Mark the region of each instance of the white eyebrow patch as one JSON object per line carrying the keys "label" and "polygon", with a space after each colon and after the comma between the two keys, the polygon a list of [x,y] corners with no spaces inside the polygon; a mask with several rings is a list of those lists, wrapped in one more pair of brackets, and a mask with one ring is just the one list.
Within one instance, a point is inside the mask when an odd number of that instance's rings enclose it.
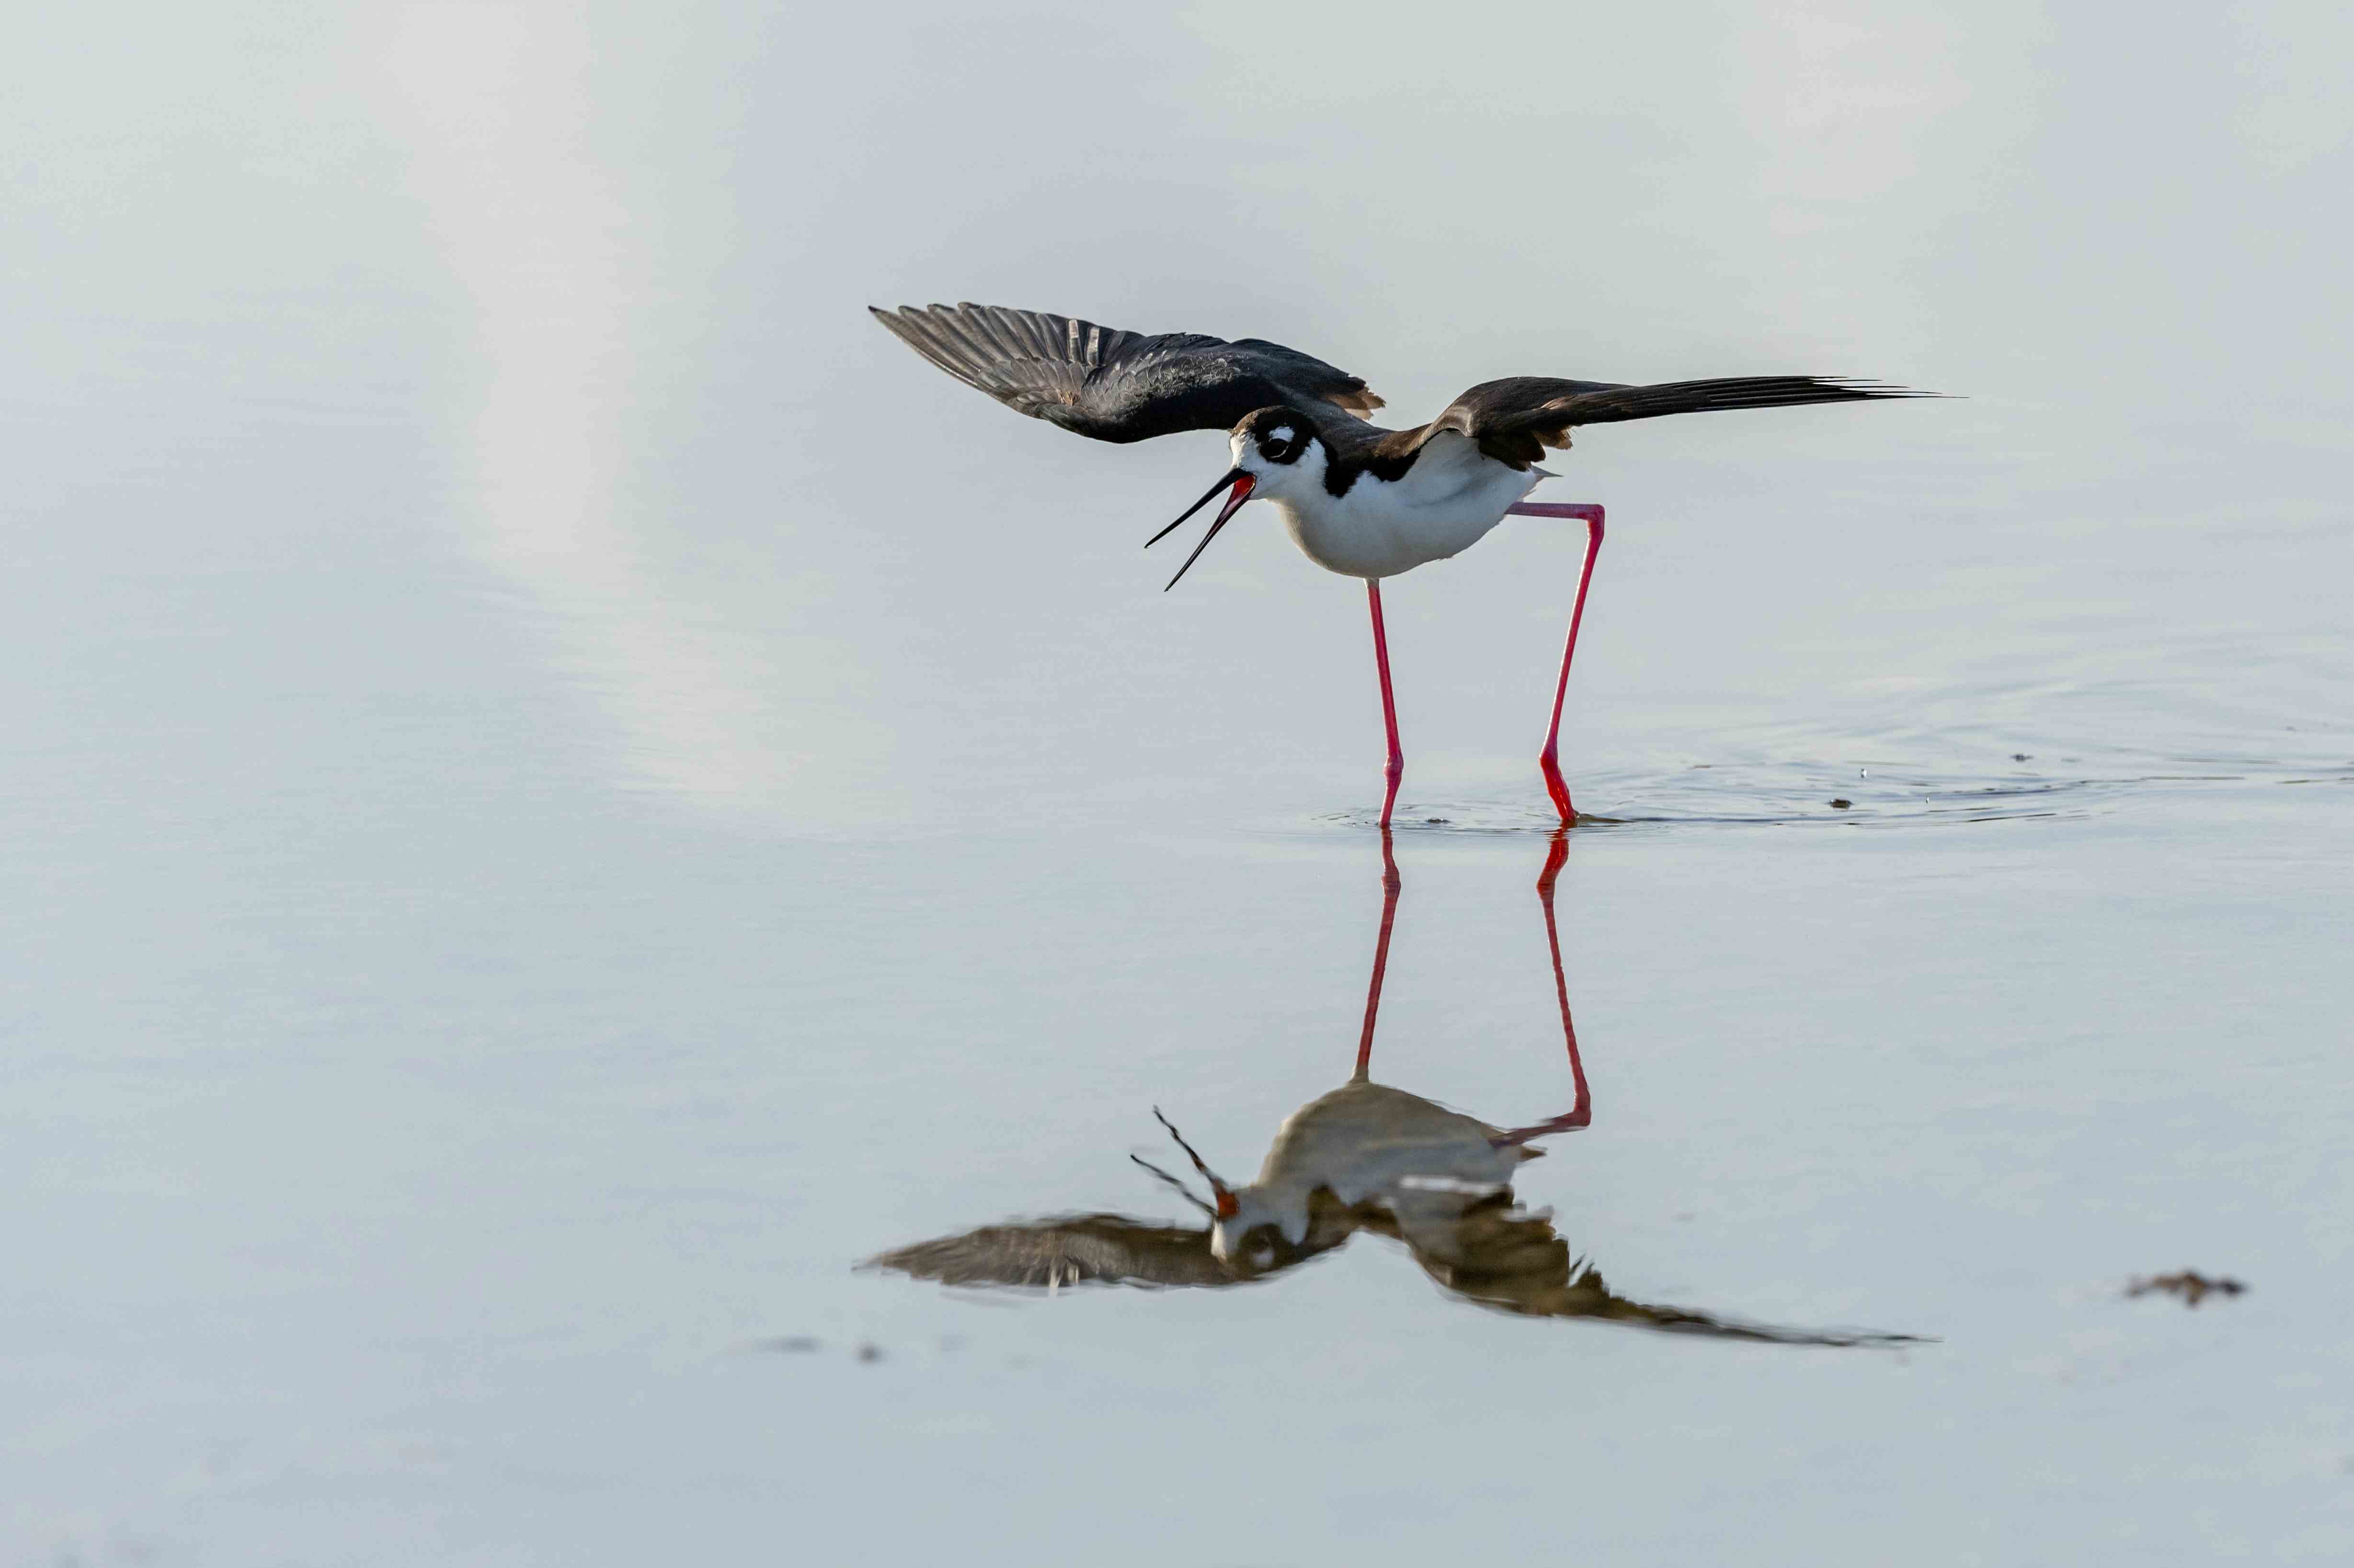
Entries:
{"label": "white eyebrow patch", "polygon": [[1290,427],[1281,427],[1268,432],[1268,440],[1275,442],[1288,442],[1293,439],[1295,433]]}

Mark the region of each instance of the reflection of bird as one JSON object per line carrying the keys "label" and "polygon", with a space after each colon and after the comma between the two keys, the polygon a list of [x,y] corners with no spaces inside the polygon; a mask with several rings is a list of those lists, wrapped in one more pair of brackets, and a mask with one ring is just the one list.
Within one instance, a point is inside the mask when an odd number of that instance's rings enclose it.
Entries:
{"label": "reflection of bird", "polygon": [[1364,418],[1384,405],[1361,378],[1279,344],[1183,334],[1143,335],[1048,313],[968,304],[873,312],[882,323],[935,366],[1020,412],[1097,440],[1124,443],[1190,429],[1229,430],[1233,467],[1151,544],[1225,492],[1228,499],[1169,586],[1172,587],[1239,508],[1256,494],[1273,501],[1295,543],[1318,566],[1366,581],[1389,748],[1381,824],[1388,825],[1403,767],[1389,670],[1379,581],[1465,550],[1511,514],[1583,519],[1589,531],[1541,768],[1564,822],[1575,814],[1556,761],[1560,707],[1604,520],[1600,506],[1527,503],[1546,471],[1536,466],[1547,448],[1568,448],[1574,428],[1670,415],[1923,396],[1906,389],[1845,378],[1795,376],[1734,377],[1642,386],[1526,376],[1473,386],[1426,425],[1393,431]]}
{"label": "reflection of bird", "polygon": [[1341,1246],[1360,1231],[1400,1240],[1426,1274],[1452,1294],[1479,1305],[1528,1316],[1602,1319],[1672,1331],[1784,1342],[1844,1345],[1900,1342],[1908,1336],[1781,1329],[1633,1301],[1612,1293],[1592,1265],[1575,1259],[1547,1214],[1516,1207],[1510,1185],[1518,1165],[1539,1155],[1532,1139],[1588,1126],[1592,1103],[1572,1025],[1553,908],[1553,884],[1565,855],[1564,835],[1557,833],[1539,884],[1575,1098],[1571,1111],[1532,1126],[1502,1129],[1368,1077],[1371,1047],[1400,884],[1384,833],[1384,906],[1354,1074],[1347,1083],[1296,1111],[1279,1129],[1256,1181],[1238,1188],[1222,1181],[1172,1127],[1168,1128],[1211,1191],[1205,1201],[1172,1176],[1140,1160],[1204,1213],[1207,1226],[1175,1225],[1099,1213],[988,1227],[889,1251],[867,1266],[952,1285],[1054,1287],[1087,1283],[1218,1287],[1271,1277]]}

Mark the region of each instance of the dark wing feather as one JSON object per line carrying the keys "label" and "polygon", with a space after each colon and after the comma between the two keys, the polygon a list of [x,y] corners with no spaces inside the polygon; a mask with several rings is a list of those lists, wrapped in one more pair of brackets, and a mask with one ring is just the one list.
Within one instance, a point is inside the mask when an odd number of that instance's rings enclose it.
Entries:
{"label": "dark wing feather", "polygon": [[1592,1264],[1575,1259],[1547,1217],[1513,1207],[1508,1195],[1474,1204],[1445,1237],[1447,1256],[1437,1255],[1425,1245],[1430,1237],[1405,1236],[1419,1265],[1442,1287],[1480,1306],[1524,1316],[1600,1319],[1673,1333],[1788,1344],[1849,1347],[1901,1345],[1924,1341],[1909,1335],[1842,1329],[1814,1330],[1764,1324],[1675,1307],[1639,1303],[1612,1292]]}
{"label": "dark wing feather", "polygon": [[1539,377],[1513,377],[1480,384],[1463,394],[1433,423],[1412,434],[1416,447],[1441,430],[1454,430],[1476,440],[1485,454],[1521,469],[1539,460],[1545,447],[1566,447],[1574,427],[1691,413],[1937,396],[1899,387],[1842,377],[1781,376],[1710,379],[1640,386]]}
{"label": "dark wing feather", "polygon": [[1189,429],[1228,429],[1255,409],[1282,404],[1311,412],[1319,403],[1355,417],[1383,406],[1363,380],[1296,350],[1254,338],[1233,342],[1197,334],[1139,334],[1055,314],[965,303],[887,311],[871,308],[877,320],[930,363],[1018,411],[1094,439],[1123,443]]}
{"label": "dark wing feather", "polygon": [[1208,1229],[1167,1225],[1109,1213],[1091,1213],[1026,1224],[1002,1224],[902,1247],[870,1259],[864,1266],[895,1271],[950,1285],[1051,1287],[1090,1282],[1147,1286],[1219,1286],[1238,1283],[1238,1277],[1214,1258]]}

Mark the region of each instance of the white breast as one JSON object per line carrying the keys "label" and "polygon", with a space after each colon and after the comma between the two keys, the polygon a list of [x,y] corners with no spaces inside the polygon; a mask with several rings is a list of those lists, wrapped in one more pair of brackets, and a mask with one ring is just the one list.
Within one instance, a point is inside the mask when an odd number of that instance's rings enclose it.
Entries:
{"label": "white breast", "polygon": [[1522,1159],[1517,1149],[1497,1147],[1485,1123],[1393,1086],[1357,1080],[1320,1097],[1292,1115],[1280,1128],[1255,1185],[1257,1189],[1330,1187],[1345,1203],[1380,1195],[1408,1176],[1437,1177],[1485,1183],[1508,1181]]}
{"label": "white breast", "polygon": [[1518,471],[1483,456],[1470,440],[1448,431],[1426,443],[1413,465],[1394,483],[1363,472],[1344,495],[1335,497],[1320,483],[1288,485],[1270,496],[1298,546],[1312,560],[1332,572],[1373,579],[1394,576],[1431,561],[1451,557],[1485,535],[1546,475],[1536,470]]}

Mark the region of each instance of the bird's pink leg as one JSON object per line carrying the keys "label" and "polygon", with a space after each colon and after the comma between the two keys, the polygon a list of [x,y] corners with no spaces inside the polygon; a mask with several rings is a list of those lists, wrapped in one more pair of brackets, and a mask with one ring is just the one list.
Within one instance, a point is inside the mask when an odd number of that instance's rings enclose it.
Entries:
{"label": "bird's pink leg", "polygon": [[1543,907],[1566,1048],[1574,1083],[1575,1101],[1571,1111],[1548,1121],[1499,1134],[1492,1141],[1500,1146],[1524,1143],[1537,1137],[1589,1127],[1591,1119],[1591,1097],[1574,1030],[1558,936],[1553,900],[1555,884],[1567,854],[1567,832],[1560,829],[1553,833],[1546,863],[1536,884]]}
{"label": "bird's pink leg", "polygon": [[1387,758],[1384,773],[1386,787],[1384,800],[1378,825],[1385,830],[1390,826],[1393,808],[1402,777],[1404,766],[1389,665],[1382,601],[1378,579],[1368,579],[1367,585],[1374,648],[1376,654],[1387,741]]}
{"label": "bird's pink leg", "polygon": [[1402,884],[1394,857],[1392,835],[1385,828],[1382,834],[1384,860],[1384,904],[1353,1077],[1357,1081],[1366,1080],[1387,959]]}
{"label": "bird's pink leg", "polygon": [[1548,790],[1564,824],[1574,823],[1576,814],[1557,761],[1558,732],[1566,688],[1591,576],[1604,535],[1604,509],[1599,504],[1522,503],[1509,509],[1509,514],[1576,518],[1587,522],[1589,536],[1581,568],[1546,739],[1539,760]]}

